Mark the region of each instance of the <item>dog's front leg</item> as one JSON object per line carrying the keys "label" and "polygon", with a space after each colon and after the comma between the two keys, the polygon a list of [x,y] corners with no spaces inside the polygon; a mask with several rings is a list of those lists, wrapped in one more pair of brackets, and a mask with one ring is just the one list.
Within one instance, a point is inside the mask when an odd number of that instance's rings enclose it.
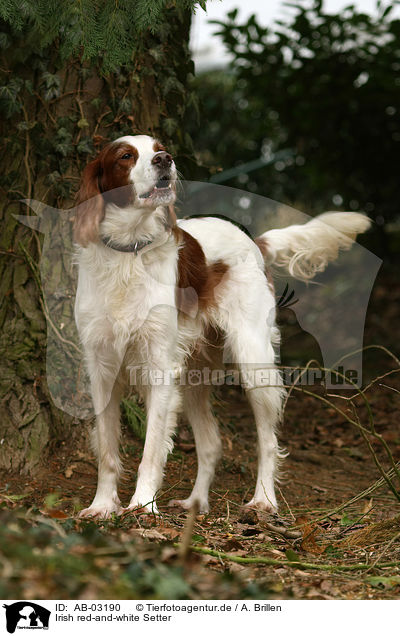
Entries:
{"label": "dog's front leg", "polygon": [[109,518],[113,513],[120,514],[122,510],[117,490],[119,476],[121,469],[119,454],[120,424],[120,403],[122,388],[118,377],[120,365],[120,360],[114,359],[102,351],[96,350],[86,351],[91,386],[92,398],[96,416],[95,426],[92,432],[92,444],[98,459],[98,482],[95,496],[91,505],[80,512],[80,517],[86,517]]}
{"label": "dog's front leg", "polygon": [[176,422],[176,409],[172,406],[175,402],[174,387],[166,385],[154,386],[148,388],[146,403],[147,407],[147,425],[146,438],[141,462],[139,467],[136,488],[127,510],[140,508],[158,514],[155,498],[162,484],[164,469],[168,454],[172,448],[172,436]]}
{"label": "dog's front leg", "polygon": [[[155,498],[162,484],[164,469],[168,454],[172,449],[172,438],[176,425],[177,413],[179,409],[180,395],[174,379],[174,374],[176,347],[171,326],[169,336],[164,343],[158,341],[151,344],[149,354],[149,365],[146,371],[146,386],[141,386],[145,391],[145,400],[147,412],[147,427],[146,436],[142,459],[139,467],[136,488],[127,510],[141,508],[154,513],[158,512]],[[162,333],[168,333],[167,329]]]}

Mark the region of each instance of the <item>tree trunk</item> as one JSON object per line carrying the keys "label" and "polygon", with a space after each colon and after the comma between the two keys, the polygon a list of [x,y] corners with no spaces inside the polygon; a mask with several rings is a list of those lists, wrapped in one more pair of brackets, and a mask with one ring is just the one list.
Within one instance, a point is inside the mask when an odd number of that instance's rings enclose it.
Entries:
{"label": "tree trunk", "polygon": [[[193,101],[187,90],[187,79],[193,68],[187,47],[191,14],[179,14],[171,7],[168,16],[168,25],[157,34],[147,34],[128,64],[117,73],[102,78],[97,67],[74,59],[62,60],[56,41],[43,50],[28,28],[18,34],[6,25],[0,29],[7,34],[9,45],[2,58],[1,67],[4,83],[0,94],[1,136],[5,144],[0,160],[1,189],[0,212],[0,328],[0,391],[1,407],[0,430],[0,468],[32,472],[42,464],[51,446],[74,434],[78,422],[55,406],[51,398],[46,376],[46,306],[38,269],[44,236],[20,223],[13,215],[33,214],[20,199],[36,199],[61,210],[71,206],[83,166],[104,141],[126,134],[149,133],[162,139],[174,153],[180,155],[180,166],[189,178],[193,177],[190,141],[184,134],[183,117]],[[57,276],[62,279],[65,269],[60,261]],[[61,338],[60,325],[55,325]]]}

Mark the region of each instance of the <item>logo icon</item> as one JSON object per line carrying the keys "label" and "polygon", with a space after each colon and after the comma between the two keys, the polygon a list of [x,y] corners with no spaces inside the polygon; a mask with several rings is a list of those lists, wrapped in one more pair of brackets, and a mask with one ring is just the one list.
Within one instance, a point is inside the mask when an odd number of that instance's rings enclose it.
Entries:
{"label": "logo icon", "polygon": [[20,629],[48,629],[49,619],[51,612],[45,608],[39,605],[29,601],[22,601],[8,605],[4,604],[3,606],[6,610],[6,625],[8,633],[13,634],[17,628]]}

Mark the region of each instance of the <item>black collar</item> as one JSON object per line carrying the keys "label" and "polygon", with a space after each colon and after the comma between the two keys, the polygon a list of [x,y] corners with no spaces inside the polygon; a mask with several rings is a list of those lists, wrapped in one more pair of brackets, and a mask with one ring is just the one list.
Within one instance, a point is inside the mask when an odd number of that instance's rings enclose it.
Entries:
{"label": "black collar", "polygon": [[133,253],[136,255],[145,247],[153,243],[152,239],[145,241],[136,241],[127,245],[122,245],[114,241],[108,236],[100,238],[105,246],[110,248],[116,251],[127,253]]}

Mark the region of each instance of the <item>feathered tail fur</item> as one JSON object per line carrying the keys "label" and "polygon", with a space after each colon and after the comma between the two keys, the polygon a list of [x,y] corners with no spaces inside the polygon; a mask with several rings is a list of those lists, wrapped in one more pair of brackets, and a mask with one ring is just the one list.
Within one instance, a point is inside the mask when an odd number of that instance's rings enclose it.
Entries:
{"label": "feathered tail fur", "polygon": [[370,219],[363,214],[351,212],[327,212],[316,217],[303,225],[294,225],[281,229],[269,230],[255,240],[263,255],[266,264],[284,268],[294,277],[306,281],[314,277],[316,273],[324,270],[329,262],[336,260],[340,249],[346,250],[350,249],[357,235],[366,231],[371,225]]}

